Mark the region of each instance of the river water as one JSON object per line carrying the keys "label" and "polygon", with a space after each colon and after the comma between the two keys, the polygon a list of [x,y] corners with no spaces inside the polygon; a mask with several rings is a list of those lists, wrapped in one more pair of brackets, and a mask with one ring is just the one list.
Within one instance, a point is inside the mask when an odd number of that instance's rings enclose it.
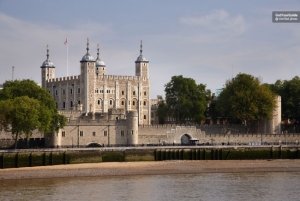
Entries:
{"label": "river water", "polygon": [[114,201],[139,201],[143,200],[148,201],[157,201],[155,200],[170,201],[176,200],[185,201],[232,201],[236,200],[249,201],[300,201],[300,172],[271,172],[269,173],[213,173],[193,174],[157,175],[110,177],[95,177],[52,179],[45,179],[0,181],[0,201],[11,200],[34,201],[32,200],[49,201],[51,200],[64,201],[70,200],[75,201],[89,200]]}

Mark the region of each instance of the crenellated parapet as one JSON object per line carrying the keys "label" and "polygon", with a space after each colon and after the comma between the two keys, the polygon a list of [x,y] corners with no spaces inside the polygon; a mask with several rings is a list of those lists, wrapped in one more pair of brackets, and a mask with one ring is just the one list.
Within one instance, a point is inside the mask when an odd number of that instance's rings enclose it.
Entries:
{"label": "crenellated parapet", "polygon": [[136,81],[140,80],[140,77],[138,76],[130,76],[114,75],[101,75],[96,78],[103,81],[106,80],[129,80],[131,81],[136,80]]}
{"label": "crenellated parapet", "polygon": [[80,75],[76,75],[78,76],[72,76],[62,77],[50,79],[47,80],[48,83],[65,82],[74,81],[78,81],[80,79]]}

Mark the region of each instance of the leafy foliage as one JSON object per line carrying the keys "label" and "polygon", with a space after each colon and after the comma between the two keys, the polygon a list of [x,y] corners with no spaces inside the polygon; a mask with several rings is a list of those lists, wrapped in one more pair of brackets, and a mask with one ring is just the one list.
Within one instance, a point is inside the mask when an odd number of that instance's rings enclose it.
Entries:
{"label": "leafy foliage", "polygon": [[165,87],[166,97],[166,102],[168,110],[168,115],[176,120],[177,123],[184,123],[188,121],[200,122],[200,120],[204,118],[204,113],[206,109],[207,101],[207,97],[206,99],[207,92],[205,89],[206,86],[202,84],[197,85],[194,79],[189,78],[185,78],[181,75],[179,76],[173,76],[170,82],[167,83]]}
{"label": "leafy foliage", "polygon": [[4,84],[3,88],[0,92],[0,121],[1,127],[7,129],[5,130],[11,129],[12,134],[16,135],[16,141],[18,136],[24,134],[28,137],[30,136],[33,130],[37,129],[46,134],[57,130],[65,125],[65,118],[61,115],[59,115],[57,111],[55,102],[51,95],[44,89],[40,87],[34,82],[30,80],[24,80],[18,81],[9,81]]}
{"label": "leafy foliage", "polygon": [[168,108],[165,102],[161,101],[158,105],[157,112],[158,120],[159,124],[164,124],[166,121],[166,119],[168,115]]}
{"label": "leafy foliage", "polygon": [[271,90],[267,87],[260,84],[259,80],[250,75],[241,73],[231,80],[227,82],[225,87],[219,96],[217,102],[217,107],[220,113],[225,117],[238,120],[245,124],[249,121],[252,121],[266,119],[270,119],[272,115],[272,112],[275,107],[274,95]]}
{"label": "leafy foliage", "polygon": [[281,96],[282,102],[282,115],[283,119],[287,119],[300,121],[300,78],[296,75],[294,78],[290,80],[286,80],[282,81],[283,80],[278,80],[273,84],[269,85],[269,86],[273,91]]}

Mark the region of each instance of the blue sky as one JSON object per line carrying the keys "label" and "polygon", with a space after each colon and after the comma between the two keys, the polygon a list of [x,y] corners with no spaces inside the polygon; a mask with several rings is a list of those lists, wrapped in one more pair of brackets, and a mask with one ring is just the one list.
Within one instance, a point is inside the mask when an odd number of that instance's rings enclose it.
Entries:
{"label": "blue sky", "polygon": [[90,51],[96,57],[96,45],[100,44],[101,57],[106,62],[108,74],[124,75],[134,75],[134,62],[139,54],[139,42],[143,39],[144,55],[150,61],[151,95],[152,99],[158,95],[164,95],[164,85],[170,80],[172,75],[181,75],[195,79],[199,83],[206,84],[208,89],[215,90],[223,87],[226,81],[240,72],[248,73],[260,78],[264,82],[273,83],[278,79],[289,79],[300,74],[300,23],[288,24],[274,24],[271,19],[272,11],[277,10],[300,10],[300,0],[294,0],[192,0],[91,0],[0,0],[0,84],[12,77],[11,68],[15,66],[14,77],[18,79],[30,78],[40,83],[40,67],[45,58],[47,43],[50,49],[50,59],[56,66],[56,77],[67,76],[67,61],[65,40],[68,36],[69,46],[69,75],[79,75],[80,60],[85,53],[86,43],[86,38],[90,38]]}

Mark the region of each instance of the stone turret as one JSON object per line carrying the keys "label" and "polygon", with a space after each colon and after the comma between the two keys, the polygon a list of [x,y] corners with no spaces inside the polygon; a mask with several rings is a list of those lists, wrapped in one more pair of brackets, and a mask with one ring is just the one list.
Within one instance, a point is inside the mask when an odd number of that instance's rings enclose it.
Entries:
{"label": "stone turret", "polygon": [[131,111],[127,113],[127,117],[128,125],[127,123],[128,133],[128,143],[131,145],[137,145],[138,143],[138,113],[135,111]]}
{"label": "stone turret", "polygon": [[96,66],[96,75],[105,75],[106,71],[106,66],[103,60],[102,61],[100,57],[99,54],[100,56],[99,49],[99,43],[97,46],[97,51]]}
{"label": "stone turret", "polygon": [[89,50],[89,39],[87,39],[87,49],[86,47],[87,52],[86,53],[82,58],[80,62],[81,64],[81,70],[80,83],[81,89],[80,96],[82,101],[83,99],[83,112],[87,114],[91,112],[92,113],[96,112],[95,111],[95,105],[94,96],[95,96],[94,92],[95,84],[95,80],[96,62],[94,58],[90,55]]}
{"label": "stone turret", "polygon": [[41,80],[42,78],[41,82],[43,83],[41,83],[43,88],[47,87],[46,86],[47,81],[50,79],[56,78],[55,77],[55,67],[53,63],[53,62],[50,61],[49,56],[49,49],[47,44],[47,49],[46,60],[42,63],[41,70]]}
{"label": "stone turret", "polygon": [[148,69],[149,61],[144,57],[142,53],[143,53],[143,49],[142,42],[141,40],[140,49],[140,54],[135,62],[136,76],[141,76],[139,77],[147,78],[147,80],[149,76],[148,73]]}

